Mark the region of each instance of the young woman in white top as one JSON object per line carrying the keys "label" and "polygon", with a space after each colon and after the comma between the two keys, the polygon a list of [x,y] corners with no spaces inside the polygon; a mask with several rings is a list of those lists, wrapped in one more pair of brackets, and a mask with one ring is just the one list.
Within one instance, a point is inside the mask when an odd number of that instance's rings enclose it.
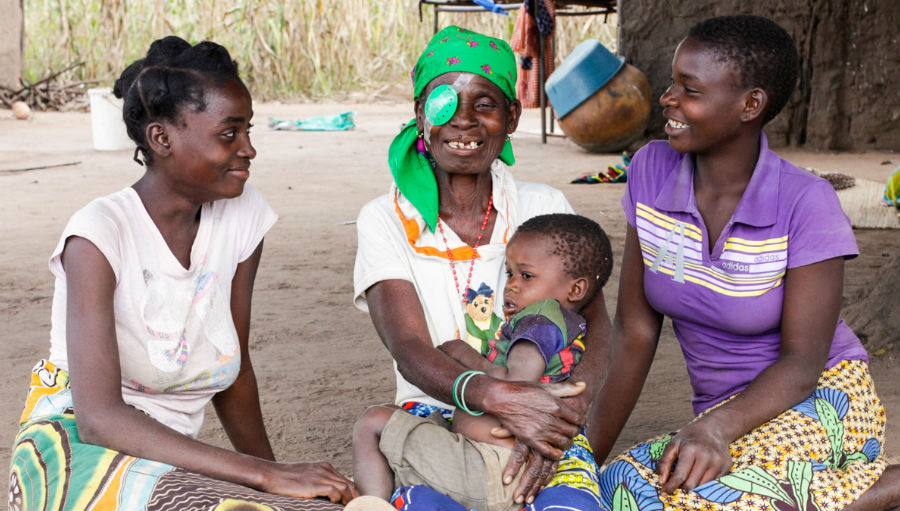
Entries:
{"label": "young woman in white top", "polygon": [[[130,136],[136,143],[135,160],[147,170],[133,186],[95,200],[76,213],[69,222],[49,263],[57,282],[53,302],[50,358],[37,363],[12,458],[9,505],[14,509],[209,509],[248,502],[285,509],[336,509],[357,495],[354,485],[327,463],[276,463],[265,429],[248,345],[252,289],[265,235],[277,217],[258,190],[246,184],[256,152],[249,139],[253,101],[225,47],[209,42],[192,45],[175,36],[153,42],[146,56],[130,65],[115,84],[114,93],[124,99],[123,116]],[[211,400],[236,451],[213,447],[197,440],[205,405]]]}

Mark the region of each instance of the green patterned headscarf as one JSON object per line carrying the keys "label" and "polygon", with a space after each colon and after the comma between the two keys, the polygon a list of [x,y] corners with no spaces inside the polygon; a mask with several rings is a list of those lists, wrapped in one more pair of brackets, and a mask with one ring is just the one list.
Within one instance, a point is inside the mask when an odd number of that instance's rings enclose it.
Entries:
{"label": "green patterned headscarf", "polygon": [[[517,74],[515,58],[510,46],[504,41],[454,26],[450,26],[436,33],[420,56],[412,73],[414,88],[414,97],[418,98],[427,85],[435,78],[443,74],[453,72],[465,72],[479,75],[491,81],[512,101],[516,99],[515,86]],[[423,217],[430,230],[434,231],[438,214],[438,197],[437,182],[427,156],[418,150],[416,124],[413,118],[392,142],[389,152],[389,164],[395,181],[400,191],[416,208]],[[515,161],[509,140],[507,140],[499,157],[506,165],[513,165]]]}

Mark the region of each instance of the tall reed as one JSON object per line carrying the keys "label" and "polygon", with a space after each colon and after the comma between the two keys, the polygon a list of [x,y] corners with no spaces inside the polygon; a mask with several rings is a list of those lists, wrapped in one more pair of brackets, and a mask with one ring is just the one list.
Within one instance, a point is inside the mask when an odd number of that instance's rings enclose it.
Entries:
{"label": "tall reed", "polygon": [[[233,55],[256,99],[298,101],[338,98],[353,92],[371,92],[397,84],[408,86],[407,74],[432,31],[432,7],[423,7],[423,21],[418,20],[417,0],[304,0],[286,1],[264,0],[172,0],[164,1],[92,0],[29,0],[25,2],[26,76],[30,81],[78,61],[85,64],[62,77],[71,81],[94,80],[109,86],[126,64],[141,56],[153,40],[172,33],[193,42],[210,39],[225,45]],[[605,24],[602,16],[557,17],[557,61],[561,60],[577,43],[595,37],[614,51],[616,19],[613,14]],[[517,12],[507,16],[485,12],[472,13],[440,13],[440,25],[456,24],[509,40]]]}

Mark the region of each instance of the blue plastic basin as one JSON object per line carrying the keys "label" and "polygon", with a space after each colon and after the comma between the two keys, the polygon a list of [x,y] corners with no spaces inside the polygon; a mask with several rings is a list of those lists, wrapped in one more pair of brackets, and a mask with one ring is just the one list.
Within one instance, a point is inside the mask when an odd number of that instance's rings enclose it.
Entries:
{"label": "blue plastic basin", "polygon": [[589,39],[576,46],[563,62],[548,78],[545,84],[546,95],[557,114],[558,118],[562,118],[604,86],[620,69],[624,63],[624,58],[617,56],[611,52],[597,40]]}

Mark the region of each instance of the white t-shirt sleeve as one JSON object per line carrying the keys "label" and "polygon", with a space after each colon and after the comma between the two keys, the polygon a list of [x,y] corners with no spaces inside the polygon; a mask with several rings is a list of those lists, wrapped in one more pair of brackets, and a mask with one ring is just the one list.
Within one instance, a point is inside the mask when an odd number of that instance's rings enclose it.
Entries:
{"label": "white t-shirt sleeve", "polygon": [[67,239],[73,236],[82,237],[92,243],[104,255],[111,267],[118,283],[121,271],[122,255],[120,225],[117,219],[121,216],[111,209],[118,207],[116,203],[101,198],[94,200],[74,214],[69,220],[49,261],[49,267],[52,274],[59,277],[64,275],[62,256]]}
{"label": "white t-shirt sleeve", "polygon": [[547,193],[547,198],[546,203],[548,210],[541,214],[560,213],[574,214],[575,213],[574,209],[569,202],[562,191],[551,187],[548,187],[551,191]]}
{"label": "white t-shirt sleeve", "polygon": [[240,217],[235,220],[239,222],[235,243],[238,250],[238,263],[242,262],[251,256],[263,238],[277,220],[278,216],[269,205],[260,191],[248,183],[239,197],[233,199],[240,212]]}
{"label": "white t-shirt sleeve", "polygon": [[545,214],[564,213],[570,214],[575,213],[562,191],[547,185],[538,183],[518,182],[518,204],[519,216],[516,223],[520,224],[533,217]]}
{"label": "white t-shirt sleeve", "polygon": [[354,305],[364,312],[368,310],[365,294],[368,288],[380,281],[395,279],[413,281],[407,254],[403,252],[403,247],[408,243],[396,217],[390,215],[386,201],[391,201],[387,195],[369,202],[361,210],[357,220],[358,245],[354,271]]}

